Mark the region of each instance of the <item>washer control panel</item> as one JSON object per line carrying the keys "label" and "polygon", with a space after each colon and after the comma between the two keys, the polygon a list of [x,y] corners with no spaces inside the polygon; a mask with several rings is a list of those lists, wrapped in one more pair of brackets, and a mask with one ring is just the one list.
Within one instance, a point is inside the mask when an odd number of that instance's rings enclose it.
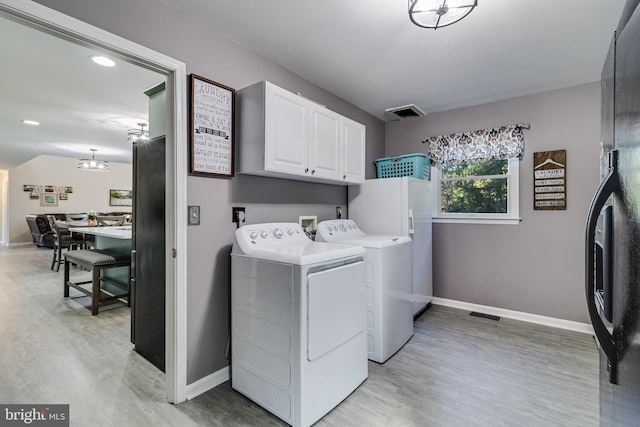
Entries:
{"label": "washer control panel", "polygon": [[243,226],[236,230],[236,238],[254,247],[268,248],[275,245],[280,246],[283,244],[292,245],[303,243],[309,243],[310,241],[298,223],[267,223],[265,224],[247,225]]}
{"label": "washer control panel", "polygon": [[321,234],[325,239],[327,241],[331,241],[331,238],[341,238],[360,237],[364,235],[364,234],[353,220],[347,219],[323,221],[318,225],[317,233]]}

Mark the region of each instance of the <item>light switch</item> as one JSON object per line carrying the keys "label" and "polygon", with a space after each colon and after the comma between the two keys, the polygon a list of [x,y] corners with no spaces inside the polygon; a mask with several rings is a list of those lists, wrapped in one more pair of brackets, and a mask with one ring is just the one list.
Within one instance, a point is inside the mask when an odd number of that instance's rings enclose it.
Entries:
{"label": "light switch", "polygon": [[200,225],[200,206],[189,206],[188,209],[188,214],[189,218],[188,221],[188,225]]}

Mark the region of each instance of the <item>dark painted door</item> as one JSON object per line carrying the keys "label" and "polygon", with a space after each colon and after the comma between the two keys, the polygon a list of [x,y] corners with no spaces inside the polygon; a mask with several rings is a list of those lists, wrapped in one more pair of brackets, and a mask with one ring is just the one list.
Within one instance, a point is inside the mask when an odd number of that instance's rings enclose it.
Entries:
{"label": "dark painted door", "polygon": [[164,137],[159,137],[133,146],[133,224],[132,259],[134,263],[132,267],[132,341],[135,345],[136,351],[164,372],[165,368],[165,261],[166,252],[165,243],[165,167],[166,149]]}

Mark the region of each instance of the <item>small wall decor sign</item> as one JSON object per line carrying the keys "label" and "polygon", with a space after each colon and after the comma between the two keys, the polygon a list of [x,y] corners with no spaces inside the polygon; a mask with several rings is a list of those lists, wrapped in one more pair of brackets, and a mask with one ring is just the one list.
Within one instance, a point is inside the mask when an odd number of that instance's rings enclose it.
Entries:
{"label": "small wall decor sign", "polygon": [[566,188],[567,183],[566,164],[566,150],[554,150],[534,153],[533,169],[534,177],[534,210],[566,210],[567,202]]}
{"label": "small wall decor sign", "polygon": [[191,87],[190,112],[190,160],[191,164],[190,173],[195,175],[222,176],[234,177],[234,112],[235,90],[231,88],[191,73],[190,78]]}

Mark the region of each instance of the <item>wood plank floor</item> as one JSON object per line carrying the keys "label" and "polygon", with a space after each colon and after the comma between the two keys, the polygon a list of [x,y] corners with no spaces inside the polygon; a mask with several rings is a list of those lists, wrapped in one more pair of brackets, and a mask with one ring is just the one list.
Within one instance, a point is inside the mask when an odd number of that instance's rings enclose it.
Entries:
{"label": "wood plank floor", "polygon": [[[598,426],[598,353],[592,336],[505,319],[497,321],[469,316],[468,312],[434,305],[416,321],[414,337],[397,354],[384,364],[369,362],[369,378],[339,406],[318,422],[319,426]],[[50,270],[51,250],[28,247],[0,248],[0,403],[70,403],[71,426],[280,426],[285,424],[232,389],[229,381],[189,402],[173,406],[164,400],[164,375],[137,354],[129,342],[129,308],[114,308],[93,317],[83,305],[87,299],[67,300],[62,297],[62,274]]]}

